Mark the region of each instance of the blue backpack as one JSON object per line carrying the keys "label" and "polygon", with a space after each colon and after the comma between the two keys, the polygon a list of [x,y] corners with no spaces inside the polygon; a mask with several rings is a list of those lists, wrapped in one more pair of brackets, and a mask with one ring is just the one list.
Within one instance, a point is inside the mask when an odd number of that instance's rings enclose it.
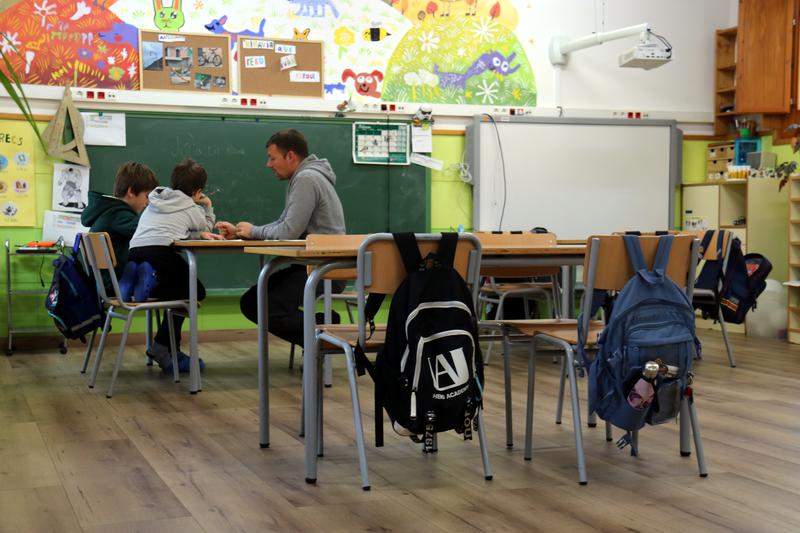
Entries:
{"label": "blue backpack", "polygon": [[[660,237],[652,272],[647,270],[638,236],[625,235],[623,239],[635,274],[617,295],[609,320],[599,339],[598,353],[589,368],[589,410],[614,425],[628,432],[618,444],[621,448],[632,442],[631,432],[642,428],[646,423],[657,424],[673,419],[679,412],[681,400],[688,386],[693,356],[701,349],[695,334],[695,319],[692,306],[685,293],[666,275],[666,271],[673,235]],[[628,397],[636,382],[643,378],[644,364],[651,361],[658,363],[660,372],[651,382],[655,392],[651,403],[645,408],[631,407]],[[598,308],[602,299],[593,295]]]}
{"label": "blue backpack", "polygon": [[63,253],[53,262],[54,270],[53,278],[45,300],[45,307],[49,315],[53,318],[58,330],[68,339],[80,339],[85,342],[85,335],[104,325],[105,313],[99,301],[96,284],[93,278],[86,273],[80,262],[76,259],[79,254],[80,236],[77,236],[71,255]]}

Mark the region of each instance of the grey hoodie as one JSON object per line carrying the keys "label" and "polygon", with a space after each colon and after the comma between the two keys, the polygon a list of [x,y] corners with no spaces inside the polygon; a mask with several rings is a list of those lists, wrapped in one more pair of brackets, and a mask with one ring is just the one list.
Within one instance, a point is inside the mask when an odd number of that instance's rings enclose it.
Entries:
{"label": "grey hoodie", "polygon": [[345,225],[343,211],[340,200],[335,190],[336,176],[327,159],[318,159],[313,153],[304,159],[289,180],[286,195],[285,208],[278,219],[266,225],[253,227],[252,238],[260,240],[277,239],[299,239],[310,233],[325,234],[345,234]]}
{"label": "grey hoodie", "polygon": [[200,233],[206,231],[211,231],[215,222],[215,216],[212,208],[199,205],[183,192],[166,187],[158,187],[149,194],[149,205],[142,213],[136,230],[130,242],[130,248],[149,246],[168,246],[178,240],[201,238]]}

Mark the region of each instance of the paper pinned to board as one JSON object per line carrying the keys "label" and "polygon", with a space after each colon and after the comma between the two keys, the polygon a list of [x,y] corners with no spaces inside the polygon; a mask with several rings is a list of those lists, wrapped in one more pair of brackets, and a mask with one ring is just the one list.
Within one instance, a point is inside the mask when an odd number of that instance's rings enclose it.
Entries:
{"label": "paper pinned to board", "polygon": [[42,241],[56,241],[62,236],[66,245],[72,246],[78,233],[88,232],[89,228],[82,226],[80,221],[81,215],[78,213],[70,213],[45,210],[42,232]]}
{"label": "paper pinned to board", "polygon": [[80,113],[84,123],[84,144],[88,145],[109,146],[126,146],[126,132],[125,113],[84,112]]}
{"label": "paper pinned to board", "polygon": [[412,125],[412,152],[419,152],[432,153],[432,129],[429,124],[425,126],[421,125]]}
{"label": "paper pinned to board", "polygon": [[409,161],[412,163],[435,170],[440,171],[443,169],[443,161],[426,156],[418,153],[413,152],[410,154]]}

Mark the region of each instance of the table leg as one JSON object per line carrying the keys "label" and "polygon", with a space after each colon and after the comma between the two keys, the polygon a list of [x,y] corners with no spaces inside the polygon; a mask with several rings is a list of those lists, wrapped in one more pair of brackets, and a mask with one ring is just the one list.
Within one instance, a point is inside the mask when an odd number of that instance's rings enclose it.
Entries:
{"label": "table leg", "polygon": [[194,253],[191,249],[185,249],[189,270],[189,328],[190,350],[190,374],[189,378],[190,386],[190,393],[195,394],[201,390],[201,381],[199,363],[198,338],[198,319],[197,315],[198,311],[197,288],[197,268],[196,257]]}
{"label": "table leg", "polygon": [[288,262],[286,258],[275,258],[264,266],[262,261],[262,267],[258,279],[257,290],[258,312],[258,373],[259,395],[259,443],[261,448],[268,448],[270,443],[269,432],[269,363],[268,320],[268,279],[278,267]]}

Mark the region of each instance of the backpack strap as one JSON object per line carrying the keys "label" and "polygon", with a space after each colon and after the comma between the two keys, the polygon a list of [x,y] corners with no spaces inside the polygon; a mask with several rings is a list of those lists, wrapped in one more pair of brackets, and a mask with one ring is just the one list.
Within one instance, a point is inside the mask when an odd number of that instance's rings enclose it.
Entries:
{"label": "backpack strap", "polygon": [[423,262],[423,259],[420,253],[414,233],[410,232],[403,232],[392,234],[406,269],[407,275],[419,271]]}
{"label": "backpack strap", "polygon": [[634,270],[644,281],[650,284],[660,283],[664,278],[668,261],[669,255],[674,235],[667,235],[659,237],[658,247],[652,271],[648,270],[645,264],[639,237],[624,234],[623,239],[625,243],[629,259]]}
{"label": "backpack strap", "polygon": [[442,233],[437,253],[437,259],[442,266],[452,267],[454,263],[455,255],[458,239],[458,233]]}
{"label": "backpack strap", "polygon": [[[702,239],[700,243],[700,253],[704,255],[713,235],[714,230],[706,230]],[[718,243],[719,245],[719,238]]]}
{"label": "backpack strap", "polygon": [[659,237],[658,246],[653,267],[653,271],[657,273],[662,277],[665,275],[667,269],[671,247],[674,239],[674,235],[664,235]]}

